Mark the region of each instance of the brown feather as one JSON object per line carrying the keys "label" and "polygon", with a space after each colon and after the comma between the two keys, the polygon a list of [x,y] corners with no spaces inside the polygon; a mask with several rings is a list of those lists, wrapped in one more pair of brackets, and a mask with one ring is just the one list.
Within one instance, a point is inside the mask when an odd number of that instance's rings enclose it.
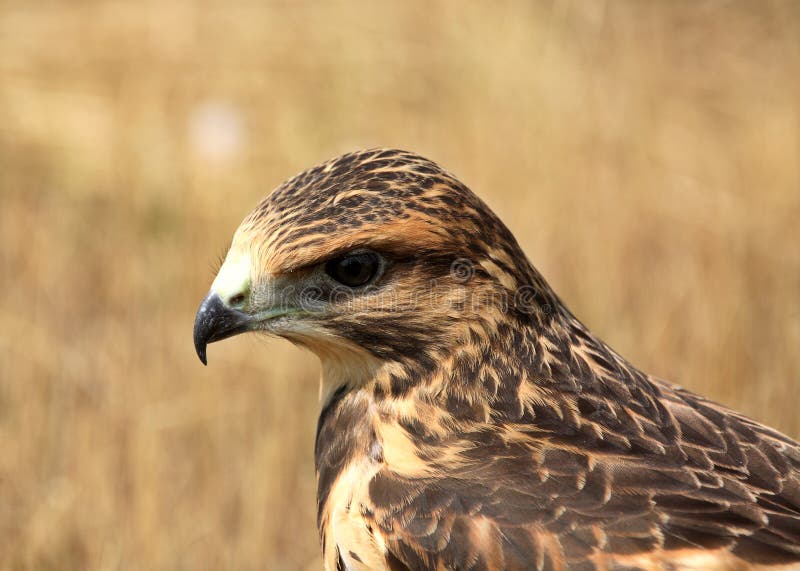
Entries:
{"label": "brown feather", "polygon": [[[316,443],[319,525],[327,569],[609,569],[800,569],[800,446],[788,437],[730,410],[639,371],[592,334],[569,311],[525,257],[510,231],[465,185],[430,161],[403,151],[373,150],[345,155],[293,177],[268,196],[243,223],[233,243],[256,253],[258,275],[295,275],[355,248],[374,248],[390,261],[378,289],[308,324],[309,339],[301,341],[327,358],[349,344],[375,359],[370,375],[346,378],[321,413]],[[466,270],[463,276],[452,270],[460,260]]]}

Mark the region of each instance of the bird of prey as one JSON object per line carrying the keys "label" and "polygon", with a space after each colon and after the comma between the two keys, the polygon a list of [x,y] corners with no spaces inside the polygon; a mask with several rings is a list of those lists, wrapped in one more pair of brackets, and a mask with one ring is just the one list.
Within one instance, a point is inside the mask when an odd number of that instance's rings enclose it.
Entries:
{"label": "bird of prey", "polygon": [[702,397],[640,371],[593,334],[566,307],[526,257],[509,229],[471,190],[437,164],[410,152],[381,149],[346,154],[294,176],[267,196],[239,226],[226,257],[195,319],[194,344],[204,364],[207,344],[248,330],[270,333],[312,350],[322,361],[321,404],[315,447],[319,531],[325,570],[701,570],[800,569],[800,444],[779,432]]}

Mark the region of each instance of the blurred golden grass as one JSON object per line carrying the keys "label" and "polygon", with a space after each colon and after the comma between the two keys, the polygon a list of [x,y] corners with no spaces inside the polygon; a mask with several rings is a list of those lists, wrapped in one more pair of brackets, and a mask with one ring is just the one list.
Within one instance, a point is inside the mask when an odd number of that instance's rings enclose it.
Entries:
{"label": "blurred golden grass", "polygon": [[756,416],[796,437],[800,434],[800,230],[800,4],[793,2],[656,1],[447,3],[67,2],[0,3],[0,567],[6,569],[318,569],[312,454],[318,372],[313,358],[277,341],[241,338],[210,347],[210,367],[201,367],[192,351],[191,330],[195,308],[213,278],[211,266],[242,217],[271,187],[304,168],[349,149],[379,145],[409,148],[443,163],[488,201],[515,232],[532,259],[579,317],[637,365]]}

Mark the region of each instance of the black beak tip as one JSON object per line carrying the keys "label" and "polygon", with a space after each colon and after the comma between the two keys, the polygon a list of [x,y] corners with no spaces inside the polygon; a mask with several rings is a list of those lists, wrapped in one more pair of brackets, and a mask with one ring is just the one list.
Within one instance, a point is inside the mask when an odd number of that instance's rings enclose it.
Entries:
{"label": "black beak tip", "polygon": [[195,347],[198,357],[203,365],[205,366],[207,365],[206,346],[205,344],[196,344]]}
{"label": "black beak tip", "polygon": [[203,365],[207,365],[207,345],[212,334],[213,330],[213,318],[214,298],[209,294],[201,303],[196,316],[193,331],[193,336],[194,346],[198,357]]}
{"label": "black beak tip", "polygon": [[194,341],[194,346],[198,357],[203,365],[207,365],[207,356],[206,352],[207,346],[207,338],[204,333],[203,328],[198,326],[200,324],[196,323],[194,329],[194,333],[193,337]]}

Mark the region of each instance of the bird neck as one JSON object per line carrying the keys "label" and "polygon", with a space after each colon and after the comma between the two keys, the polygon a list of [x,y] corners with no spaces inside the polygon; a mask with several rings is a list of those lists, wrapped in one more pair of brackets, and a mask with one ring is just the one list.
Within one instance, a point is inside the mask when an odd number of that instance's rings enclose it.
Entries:
{"label": "bird neck", "polygon": [[[519,269],[513,282],[532,284],[530,300],[509,290],[505,296],[487,296],[487,299],[507,299],[514,303],[487,306],[474,313],[465,313],[450,320],[438,320],[440,329],[417,344],[419,350],[400,360],[382,360],[365,352],[353,352],[344,359],[337,357],[323,358],[322,409],[319,427],[339,425],[337,440],[357,434],[370,436],[355,446],[368,450],[367,440],[381,438],[376,426],[398,426],[391,436],[432,445],[449,442],[471,432],[502,423],[513,423],[547,430],[573,432],[587,425],[613,425],[617,416],[631,410],[646,417],[655,415],[656,425],[667,425],[656,405],[660,387],[620,356],[576,319],[532,266]],[[320,431],[317,442],[318,450],[331,445]]]}
{"label": "bird neck", "polygon": [[[352,474],[345,481],[366,482],[383,467],[407,478],[435,477],[438,465],[469,462],[469,451],[501,434],[506,438],[562,439],[580,445],[612,446],[624,451],[633,446],[663,454],[665,445],[676,436],[662,405],[657,404],[659,387],[610,349],[565,310],[554,312],[550,317],[478,330],[476,325],[447,353],[435,354],[411,363],[372,363],[361,371],[369,371],[369,378],[339,384],[325,404],[319,417],[315,450],[317,477],[318,521],[325,543],[325,523],[338,492],[335,484],[342,473]],[[620,433],[620,419],[632,414],[649,420],[640,436]]]}

